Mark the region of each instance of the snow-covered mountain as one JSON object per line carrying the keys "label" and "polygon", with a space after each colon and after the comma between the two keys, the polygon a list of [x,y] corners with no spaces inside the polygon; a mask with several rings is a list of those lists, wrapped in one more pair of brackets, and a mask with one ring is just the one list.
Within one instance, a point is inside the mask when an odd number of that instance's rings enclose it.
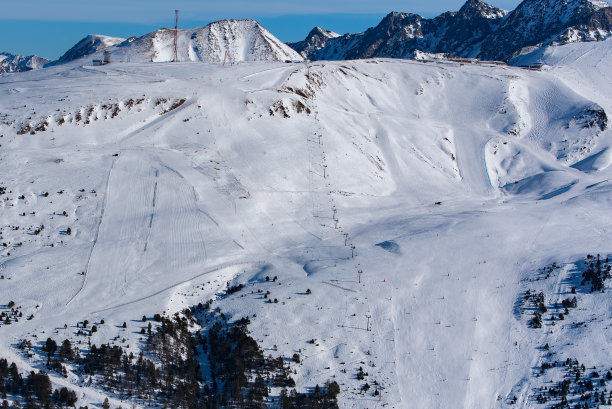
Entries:
{"label": "snow-covered mountain", "polygon": [[50,62],[50,60],[34,55],[26,56],[16,54],[16,55],[5,52],[0,52],[0,73],[17,72],[29,71],[29,70],[42,68],[46,64]]}
{"label": "snow-covered mountain", "polygon": [[[179,61],[223,62],[228,51],[228,62],[253,61],[269,61],[302,60],[301,56],[288,46],[279,40],[254,20],[223,20],[211,23],[204,27],[195,29],[178,29],[178,39],[177,56]],[[139,38],[127,44],[121,44],[113,48],[113,59],[117,61],[125,61],[138,62],[146,61],[161,62],[173,60],[174,29],[160,29]]]}
{"label": "snow-covered mountain", "polygon": [[306,57],[313,54],[325,45],[329,39],[339,37],[340,35],[332,31],[326,30],[318,26],[311,30],[303,41],[291,43],[286,43],[292,48],[303,56]]}
{"label": "snow-covered mountain", "polygon": [[[320,47],[311,47],[306,52],[306,57],[312,60],[326,59],[335,60],[379,57],[400,58],[411,58],[417,50],[430,53],[446,53],[454,56],[487,60],[508,60],[524,51],[529,47],[545,47],[551,44],[563,44],[575,41],[603,40],[612,33],[612,6],[606,2],[595,0],[525,0],[511,12],[498,9],[478,0],[468,0],[458,12],[448,12],[432,19],[409,13],[389,13],[377,26],[357,34],[349,34],[328,40]],[[301,42],[292,44],[301,53],[304,48]]]}
{"label": "snow-covered mountain", "polygon": [[[555,46],[539,57],[546,64],[539,70],[473,61],[425,61],[378,59],[290,64],[269,61],[235,65],[132,62],[93,67],[75,62],[4,77],[0,87],[0,367],[8,401],[43,400],[13,380],[16,371],[35,385],[31,370],[48,372],[54,405],[70,406],[60,388],[75,390],[73,405],[99,407],[107,397],[111,407],[240,407],[257,402],[260,407],[317,407],[299,400],[323,394],[337,391],[327,408],[551,408],[557,405],[602,405],[612,385],[609,340],[612,336],[611,268],[612,138],[608,117],[612,109],[612,40]],[[114,49],[140,57],[168,56],[164,32]],[[135,45],[163,44],[142,53]]]}
{"label": "snow-covered mountain", "polygon": [[[193,29],[178,29],[178,61],[223,62],[226,58],[228,62],[255,61],[296,61],[304,59],[297,52],[279,40],[254,20],[225,20],[212,23],[204,27]],[[90,59],[102,59],[102,50],[111,50],[113,60],[137,62],[160,62],[173,60],[174,30],[163,28],[138,38],[134,37],[127,39],[95,34],[88,35],[79,41],[58,59],[53,61],[34,56],[27,57],[5,53],[0,54],[0,72],[25,71],[64,64],[86,57]],[[321,31],[333,36],[332,32]]]}
{"label": "snow-covered mountain", "polygon": [[122,43],[127,40],[123,38],[104,36],[105,35],[89,34],[78,42],[58,59],[48,64],[50,66],[66,63],[92,54],[96,52]]}

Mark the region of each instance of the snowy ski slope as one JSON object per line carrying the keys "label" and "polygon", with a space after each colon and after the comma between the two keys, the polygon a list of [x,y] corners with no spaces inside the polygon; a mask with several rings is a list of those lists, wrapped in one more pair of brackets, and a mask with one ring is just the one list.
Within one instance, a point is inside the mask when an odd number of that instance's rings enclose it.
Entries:
{"label": "snowy ski slope", "polygon": [[[219,307],[233,317],[252,316],[250,330],[268,354],[289,357],[300,349],[303,358],[294,376],[299,389],[335,378],[341,386],[340,408],[506,408],[515,395],[520,407],[548,407],[533,400],[533,390],[545,381],[534,375],[541,359],[541,343],[559,344],[558,355],[572,354],[590,366],[612,367],[607,350],[609,313],[589,327],[590,347],[560,345],[574,336],[569,326],[534,332],[515,311],[515,305],[539,269],[553,262],[565,266],[555,280],[541,283],[552,295],[565,290],[564,277],[586,253],[609,254],[611,186],[610,135],[601,113],[611,113],[610,41],[577,44],[550,49],[543,70],[450,61],[369,60],[288,64],[255,62],[227,66],[205,63],[119,63],[93,68],[82,60],[44,70],[3,76],[0,80],[0,185],[7,188],[0,201],[0,287],[0,305],[12,300],[22,307],[24,320],[0,327],[0,353],[25,369],[45,367],[43,357],[28,358],[14,347],[24,337],[39,345],[48,336],[77,340],[76,321],[105,322],[91,338],[91,343],[115,342],[138,352],[142,315],[177,311],[220,294],[229,282],[246,284],[243,292],[219,300]],[[66,379],[51,372],[54,382],[77,390],[81,405],[100,403],[104,395],[73,373]],[[363,382],[354,377],[361,365],[380,386],[380,396],[359,392]],[[256,289],[269,290],[278,303],[267,304]],[[278,275],[279,283],[262,279]]]}

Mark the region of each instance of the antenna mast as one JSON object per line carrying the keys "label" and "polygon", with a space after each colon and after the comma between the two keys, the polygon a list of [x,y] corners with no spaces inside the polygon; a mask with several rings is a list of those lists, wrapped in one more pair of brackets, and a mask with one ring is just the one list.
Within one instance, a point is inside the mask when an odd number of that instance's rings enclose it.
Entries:
{"label": "antenna mast", "polygon": [[173,62],[177,62],[178,60],[177,52],[178,38],[178,16],[179,10],[175,10],[175,19],[174,38],[174,50],[173,48],[174,53]]}

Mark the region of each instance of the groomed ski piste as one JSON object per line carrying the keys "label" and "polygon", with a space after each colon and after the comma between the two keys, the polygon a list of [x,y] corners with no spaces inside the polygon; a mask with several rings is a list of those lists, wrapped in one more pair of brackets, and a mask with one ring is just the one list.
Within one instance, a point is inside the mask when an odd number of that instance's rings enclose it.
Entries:
{"label": "groomed ski piste", "polygon": [[[538,70],[464,61],[371,60],[303,63],[115,63],[94,68],[84,59],[61,66],[0,77],[0,186],[5,187],[0,206],[0,304],[4,309],[11,299],[20,307],[24,318],[0,328],[0,356],[15,362],[23,371],[45,369],[44,353],[28,359],[16,346],[26,338],[38,349],[48,336],[78,342],[76,323],[85,319],[100,324],[90,338],[92,345],[113,342],[137,353],[142,342],[140,317],[163,312],[173,313],[213,298],[222,312],[236,319],[249,315],[251,335],[273,356],[290,357],[299,350],[302,358],[293,376],[300,391],[332,379],[340,384],[339,406],[349,408],[474,408],[549,407],[536,401],[536,389],[560,381],[548,373],[540,377],[545,342],[560,360],[576,358],[588,368],[612,368],[609,352],[611,302],[606,294],[584,294],[584,302],[564,322],[533,330],[516,306],[542,269],[556,262],[558,275],[536,284],[554,300],[570,291],[571,274],[587,254],[611,254],[612,135],[603,118],[612,111],[612,41],[552,47],[541,57],[546,65]],[[76,391],[81,405],[97,406],[108,395],[113,406],[132,404],[87,384],[81,375],[70,371],[66,379],[50,370],[54,386],[68,386]],[[361,366],[380,393],[365,392],[355,374]],[[229,283],[245,285],[241,292],[220,298]],[[268,290],[277,303],[267,303],[258,289]],[[587,330],[570,323],[592,319]]]}

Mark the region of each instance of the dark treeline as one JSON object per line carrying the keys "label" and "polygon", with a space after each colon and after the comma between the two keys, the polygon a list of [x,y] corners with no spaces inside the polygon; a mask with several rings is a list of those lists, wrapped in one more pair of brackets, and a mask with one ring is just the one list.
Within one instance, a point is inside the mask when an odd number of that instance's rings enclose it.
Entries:
{"label": "dark treeline", "polygon": [[609,259],[602,260],[599,254],[595,258],[591,255],[587,255],[587,259],[586,263],[588,267],[582,275],[581,285],[590,284],[590,292],[603,291],[604,287],[604,281],[612,276],[611,269],[612,268],[609,263]]}
{"label": "dark treeline", "polygon": [[[123,400],[133,400],[153,406],[191,409],[238,408],[265,408],[274,403],[275,407],[290,408],[334,409],[338,407],[336,397],[340,390],[336,382],[328,383],[322,387],[316,386],[311,393],[302,394],[295,392],[295,383],[290,374],[290,360],[279,357],[265,356],[257,343],[248,333],[247,325],[251,322],[246,318],[230,323],[225,316],[217,311],[208,311],[209,303],[197,306],[170,317],[155,315],[156,326],[148,325],[145,345],[137,357],[116,345],[92,345],[89,351],[82,356],[69,340],[64,340],[59,349],[51,338],[41,348],[47,352],[48,367],[57,369],[63,375],[65,371],[64,363],[71,363],[90,385],[99,387]],[[206,330],[194,331],[193,326],[198,322],[193,314],[203,314],[208,325]],[[270,397],[270,387],[283,388],[279,397]]]}
{"label": "dark treeline", "polygon": [[551,409],[582,409],[597,408],[601,405],[612,406],[612,392],[608,392],[606,387],[608,382],[612,381],[612,368],[606,372],[599,372],[594,368],[589,370],[576,359],[567,358],[565,361],[555,361],[542,363],[541,374],[552,368],[563,368],[565,373],[564,378],[555,385],[543,387],[536,389],[533,399],[539,404],[548,404]]}
{"label": "dark treeline", "polygon": [[[43,371],[33,372],[32,370],[24,379],[15,363],[9,364],[6,359],[0,359],[0,393],[2,400],[2,409],[14,408],[35,409],[41,408],[52,409],[57,407],[72,406],[78,401],[75,392],[64,387],[60,389],[53,390],[49,376]],[[9,397],[13,400],[12,404],[8,402]]]}

